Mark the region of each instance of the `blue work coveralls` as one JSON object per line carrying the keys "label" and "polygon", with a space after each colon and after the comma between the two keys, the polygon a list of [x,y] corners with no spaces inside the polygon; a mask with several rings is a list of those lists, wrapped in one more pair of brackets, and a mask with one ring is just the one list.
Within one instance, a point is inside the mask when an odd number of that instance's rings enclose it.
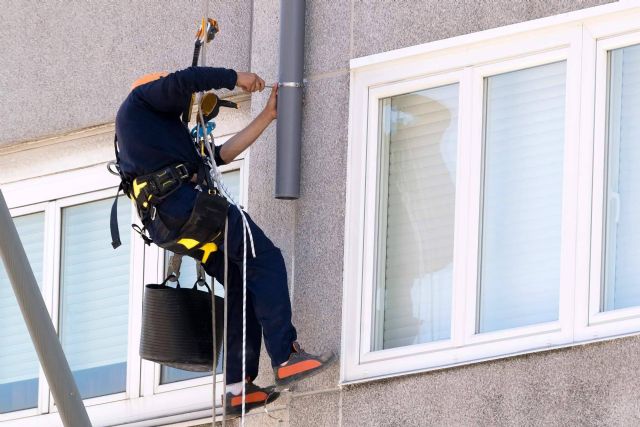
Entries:
{"label": "blue work coveralls", "polygon": [[[134,89],[123,102],[116,116],[116,126],[121,170],[129,177],[145,175],[177,163],[186,163],[196,172],[201,161],[192,141],[188,128],[182,123],[180,115],[188,107],[192,93],[206,90],[235,87],[237,76],[235,70],[207,67],[190,67]],[[292,344],[296,339],[296,331],[291,322],[291,310],[285,265],[280,251],[247,214],[254,241],[256,257],[252,257],[250,247],[247,252],[247,308],[246,374],[251,380],[257,376],[262,334],[273,367],[288,360]],[[225,293],[228,300],[228,329],[227,384],[242,381],[242,295],[243,229],[241,216],[237,208],[231,205],[228,214],[228,234],[227,249],[229,262],[228,283]],[[157,206],[158,215],[168,227],[179,230],[189,217],[198,191],[194,184],[186,183]],[[204,266],[206,272],[224,284],[224,257],[222,247],[211,255]],[[215,159],[217,164],[223,163],[216,148]],[[152,240],[154,231],[152,226],[149,231]]]}

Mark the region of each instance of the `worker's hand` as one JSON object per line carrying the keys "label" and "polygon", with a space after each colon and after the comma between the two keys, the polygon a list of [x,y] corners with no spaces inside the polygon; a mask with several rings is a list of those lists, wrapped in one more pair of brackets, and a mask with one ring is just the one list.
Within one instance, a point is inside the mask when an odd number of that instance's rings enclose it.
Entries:
{"label": "worker's hand", "polygon": [[277,103],[278,85],[274,84],[271,89],[271,93],[266,105],[263,110],[263,114],[264,114],[271,120],[277,119]]}
{"label": "worker's hand", "polygon": [[262,91],[265,86],[264,80],[260,78],[257,74],[253,73],[245,72],[237,72],[237,79],[236,86],[242,88],[244,91],[249,92]]}

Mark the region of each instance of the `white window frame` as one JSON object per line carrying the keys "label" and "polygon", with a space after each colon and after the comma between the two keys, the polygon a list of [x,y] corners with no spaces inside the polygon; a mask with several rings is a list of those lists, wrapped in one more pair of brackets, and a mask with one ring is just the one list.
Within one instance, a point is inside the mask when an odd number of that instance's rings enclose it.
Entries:
{"label": "white window frame", "polygon": [[[606,50],[639,42],[636,34],[616,37],[640,29],[640,6],[622,2],[532,21],[352,60],[351,67],[349,140],[345,224],[344,276],[341,383],[346,384],[414,372],[431,370],[575,344],[640,331],[640,307],[605,313],[589,312],[589,299],[594,297],[592,268],[601,257],[596,241],[591,252],[591,215],[596,230],[596,211],[602,207],[602,195],[592,192],[591,180],[602,175],[602,158],[593,158],[594,112],[599,124],[595,128],[596,139],[603,138],[604,108],[602,89],[606,90]],[[567,64],[562,207],[560,299],[558,321],[477,334],[476,320],[479,279],[479,250],[484,114],[484,78],[490,76],[562,60]],[[444,85],[459,82],[459,101],[451,327],[451,338],[447,340],[371,352],[375,292],[377,228],[380,158],[382,149],[379,139],[379,101],[383,98]],[[600,157],[604,156],[604,147],[596,146]],[[594,93],[594,85],[599,92],[600,99]]]}
{"label": "white window frame", "polygon": [[595,339],[608,336],[623,335],[640,331],[640,306],[631,307],[601,312],[604,285],[605,243],[605,215],[607,204],[606,176],[608,169],[607,161],[608,139],[607,123],[608,119],[609,52],[615,49],[640,44],[640,24],[624,23],[614,29],[605,24],[595,25],[588,29],[595,37],[594,43],[595,61],[593,61],[595,72],[595,110],[593,128],[593,190],[591,204],[592,213],[591,232],[590,277],[593,284],[589,290],[588,296],[584,295],[583,298],[588,298],[588,304],[582,304],[583,308],[588,306],[588,310],[582,310],[582,320],[575,332],[584,339]]}
{"label": "white window frame", "polygon": [[[145,283],[159,283],[163,278],[164,264],[163,251],[156,246],[146,246],[136,233],[131,232],[131,238],[129,302],[128,349],[126,391],[119,393],[84,400],[90,418],[95,425],[117,425],[143,421],[147,423],[180,421],[210,417],[212,405],[212,376],[160,385],[160,365],[141,359],[138,353],[140,342],[143,288]],[[2,190],[13,217],[38,212],[45,212],[44,271],[42,289],[46,306],[53,318],[58,319],[60,283],[60,252],[61,208],[114,197],[119,183],[118,179],[106,172],[106,163],[47,176],[32,178],[3,185]],[[23,426],[62,425],[43,373],[40,367],[38,408],[0,414],[0,422],[12,420],[12,425]],[[247,201],[248,169],[246,165],[248,154],[243,154],[230,164],[218,167],[221,172],[240,170],[240,203],[246,207]],[[221,400],[219,395],[216,400],[217,412],[221,411]],[[233,135],[217,138],[217,143],[223,143]],[[132,208],[132,222],[139,222],[136,213]],[[216,379],[221,388],[222,375],[217,375]],[[121,224],[121,233],[131,229]],[[53,325],[58,330],[58,320]]]}

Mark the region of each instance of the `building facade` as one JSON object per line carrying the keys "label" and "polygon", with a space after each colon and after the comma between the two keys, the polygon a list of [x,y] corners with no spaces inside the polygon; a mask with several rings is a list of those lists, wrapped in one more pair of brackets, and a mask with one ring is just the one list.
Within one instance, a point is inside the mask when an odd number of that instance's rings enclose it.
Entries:
{"label": "building facade", "polygon": [[[294,318],[301,344],[311,352],[331,349],[339,355],[339,363],[288,392],[270,406],[269,413],[253,411],[246,425],[339,426],[605,425],[638,425],[640,416],[635,389],[639,379],[640,285],[637,272],[636,173],[640,78],[640,1],[405,1],[307,0],[300,199],[288,201],[274,199],[276,131],[273,124],[247,153],[223,169],[227,185],[283,252],[287,266]],[[132,82],[143,73],[189,66],[195,27],[205,10],[220,23],[221,32],[206,49],[206,64],[256,72],[268,82],[278,81],[279,2],[275,0],[165,4],[142,0],[129,3],[10,3],[5,11],[6,23],[0,29],[2,131],[0,137],[0,187],[8,203],[94,425],[189,426],[211,423],[212,377],[192,375],[139,359],[143,284],[162,281],[166,255],[156,247],[145,246],[135,233],[123,233],[123,247],[114,252],[109,245],[108,214],[118,182],[104,167],[113,157],[113,119]],[[18,426],[62,425],[3,270],[1,280],[0,423]],[[225,111],[215,120],[218,144],[246,126],[264,105],[269,93],[220,92],[241,108]],[[274,380],[266,355],[257,382],[265,386]],[[128,203],[119,204],[120,226],[134,216]],[[194,281],[193,266],[185,262],[183,282]]]}

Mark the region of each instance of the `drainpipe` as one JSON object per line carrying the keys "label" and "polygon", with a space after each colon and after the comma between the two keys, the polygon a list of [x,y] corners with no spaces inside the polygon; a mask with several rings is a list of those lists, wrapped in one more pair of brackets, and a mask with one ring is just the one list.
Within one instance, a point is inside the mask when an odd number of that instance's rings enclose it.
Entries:
{"label": "drainpipe", "polygon": [[280,19],[279,80],[277,134],[276,167],[276,180],[275,197],[279,199],[298,199],[300,194],[300,169],[302,102],[304,55],[305,13],[305,0],[280,0]]}
{"label": "drainpipe", "polygon": [[53,325],[22,244],[1,191],[0,192],[0,254],[31,338],[60,414],[64,426],[69,427],[83,426],[90,427],[91,424],[76,384]]}

